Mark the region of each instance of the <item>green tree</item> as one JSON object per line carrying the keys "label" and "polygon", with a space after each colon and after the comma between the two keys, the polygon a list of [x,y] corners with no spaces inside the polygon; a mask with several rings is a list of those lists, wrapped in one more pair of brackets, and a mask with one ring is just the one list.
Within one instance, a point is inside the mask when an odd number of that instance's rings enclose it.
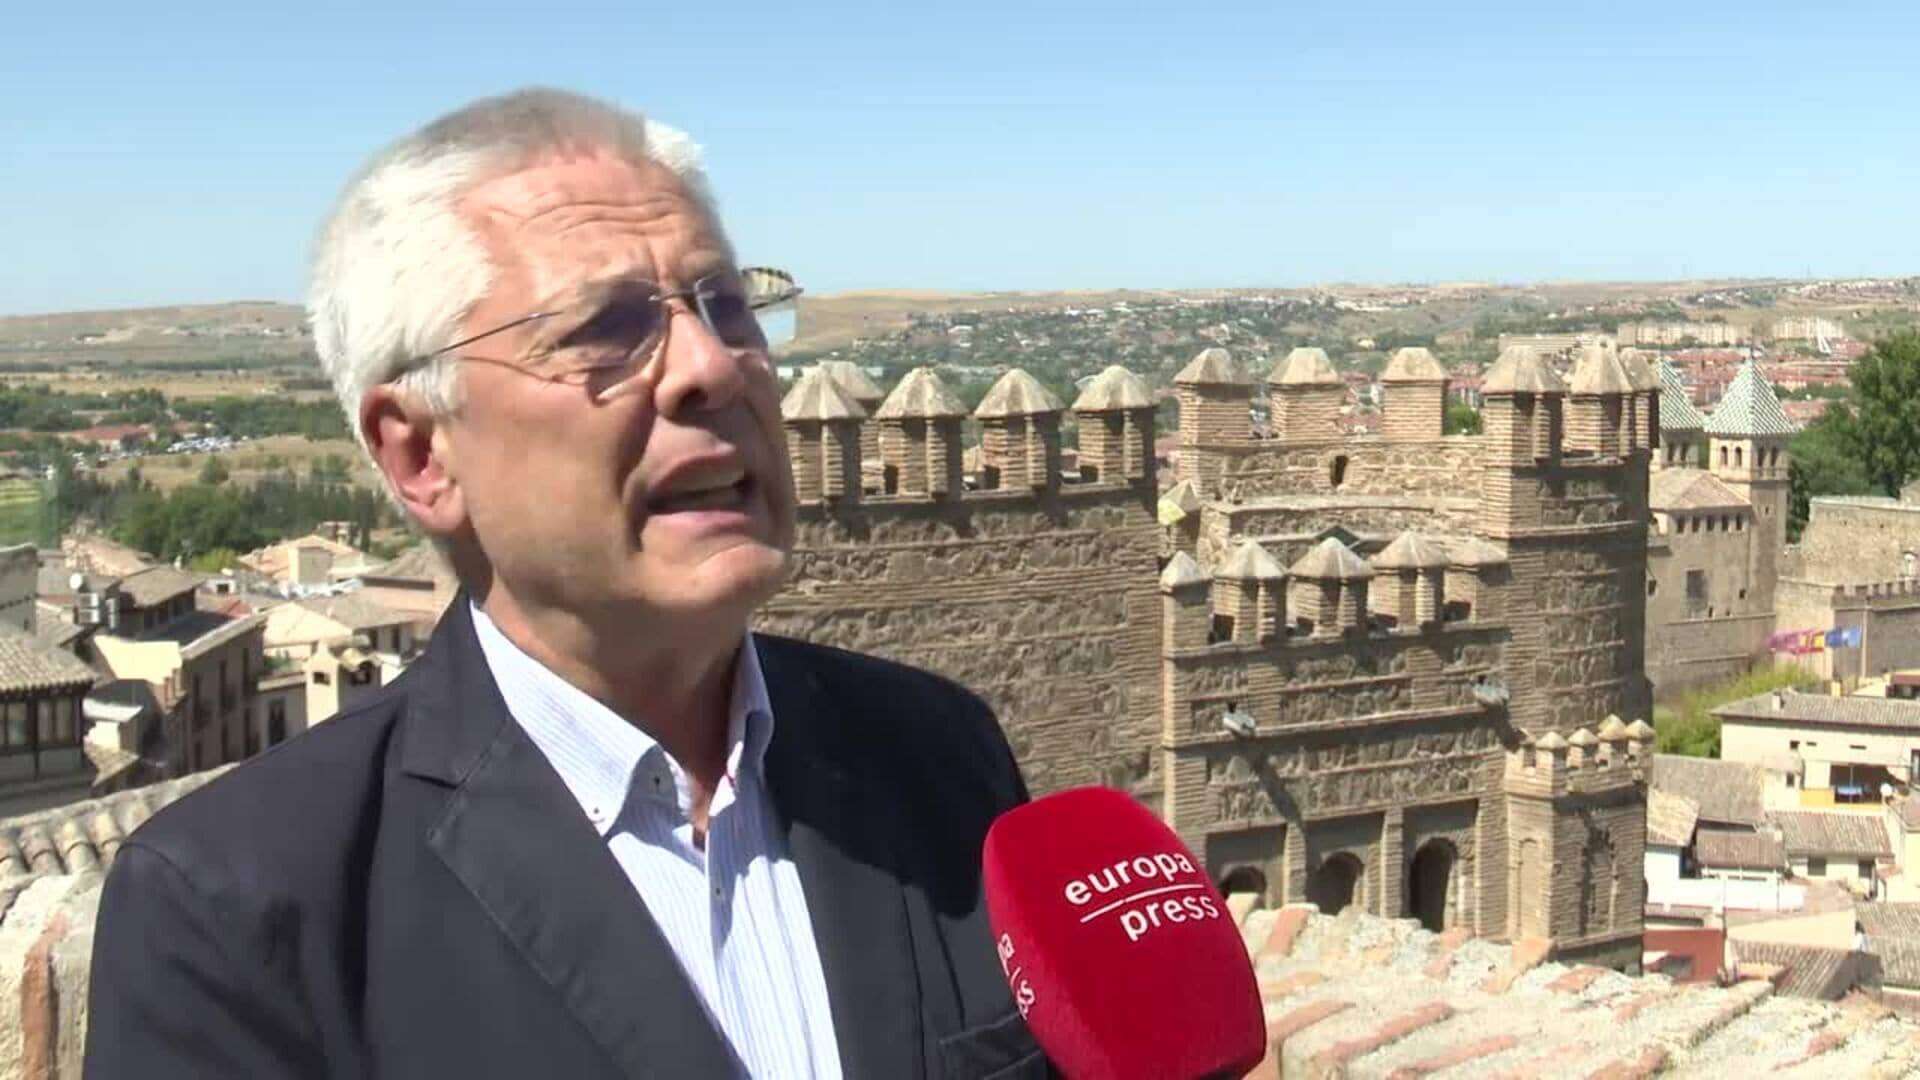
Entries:
{"label": "green tree", "polygon": [[1456,434],[1477,435],[1482,434],[1482,416],[1472,405],[1456,401],[1447,405],[1444,422],[1444,433],[1450,435]]}
{"label": "green tree", "polygon": [[230,471],[218,456],[209,454],[199,474],[199,482],[206,485],[216,486],[225,483],[230,477]]}
{"label": "green tree", "polygon": [[1852,418],[1845,428],[1852,455],[1862,464],[1871,482],[1885,494],[1895,495],[1908,479],[1920,474],[1920,331],[1902,330],[1881,339],[1850,367]]}
{"label": "green tree", "polygon": [[1797,541],[1808,519],[1812,496],[1866,494],[1874,488],[1865,466],[1853,450],[1852,416],[1844,406],[1836,405],[1796,435],[1790,444],[1789,497],[1787,532],[1789,542]]}

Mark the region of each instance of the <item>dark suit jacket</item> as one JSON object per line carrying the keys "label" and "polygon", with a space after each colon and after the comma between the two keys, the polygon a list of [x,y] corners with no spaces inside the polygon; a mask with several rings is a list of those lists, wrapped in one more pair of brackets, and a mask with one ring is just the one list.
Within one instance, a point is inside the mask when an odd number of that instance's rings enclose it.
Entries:
{"label": "dark suit jacket", "polygon": [[[738,1067],[629,881],[543,754],[511,718],[485,663],[464,596],[454,602],[416,665],[376,696],[158,813],[120,849],[103,893],[94,953],[86,1070],[88,1077],[718,1077]],[[764,765],[811,914],[846,1075],[875,1078],[1044,1075],[1048,1067],[1013,1007],[992,943],[978,881],[983,835],[995,815],[1026,798],[1015,764],[991,714],[974,696],[931,674],[838,650],[759,635],[760,657],[777,721]]]}

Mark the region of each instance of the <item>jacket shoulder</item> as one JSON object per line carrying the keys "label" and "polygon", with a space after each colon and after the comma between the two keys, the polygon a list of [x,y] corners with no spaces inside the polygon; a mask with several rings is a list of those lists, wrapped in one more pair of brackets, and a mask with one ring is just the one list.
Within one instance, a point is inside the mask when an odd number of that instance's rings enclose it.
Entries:
{"label": "jacket shoulder", "polygon": [[257,756],[237,764],[159,811],[131,834],[127,843],[148,849],[189,874],[208,882],[244,886],[277,877],[297,886],[299,879],[337,869],[361,839],[368,815],[377,813],[396,727],[405,713],[405,695],[386,689],[348,711],[324,721]]}

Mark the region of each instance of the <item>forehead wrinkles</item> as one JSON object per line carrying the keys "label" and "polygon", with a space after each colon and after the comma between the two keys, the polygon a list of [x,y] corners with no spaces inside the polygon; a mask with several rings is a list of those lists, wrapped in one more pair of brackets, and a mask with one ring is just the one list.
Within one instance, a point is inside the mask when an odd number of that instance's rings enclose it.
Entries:
{"label": "forehead wrinkles", "polygon": [[623,162],[599,160],[535,166],[481,185],[469,196],[469,209],[484,225],[489,246],[505,274],[517,271],[534,298],[561,292],[589,278],[628,274],[659,278],[692,263],[710,266],[727,251],[716,224],[670,172],[660,167],[638,168]]}

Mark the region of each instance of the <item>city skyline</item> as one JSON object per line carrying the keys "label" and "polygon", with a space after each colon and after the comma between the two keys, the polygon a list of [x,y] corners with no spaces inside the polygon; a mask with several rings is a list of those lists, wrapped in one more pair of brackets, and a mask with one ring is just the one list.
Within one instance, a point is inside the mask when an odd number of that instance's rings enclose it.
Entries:
{"label": "city skyline", "polygon": [[1089,5],[977,6],[964,13],[750,6],[722,33],[699,12],[578,8],[560,22],[423,11],[278,15],[272,24],[225,4],[122,14],[107,35],[47,12],[17,14],[15,60],[0,76],[10,259],[0,268],[0,314],[246,299],[298,301],[312,231],[350,171],[379,144],[469,98],[533,83],[564,86],[640,108],[691,131],[705,146],[722,208],[743,258],[791,267],[812,290],[1283,287],[1325,282],[1538,281],[1914,274],[1910,243],[1920,219],[1905,196],[1920,177],[1920,150],[1897,138],[1913,82],[1898,44],[1920,29],[1920,12],[1886,3],[1764,13],[1713,2],[1679,12],[1635,1],[1595,13],[1558,11],[1547,21],[1514,4],[1479,4],[1438,12],[1387,2],[1331,13],[1229,5],[1183,21]]}

